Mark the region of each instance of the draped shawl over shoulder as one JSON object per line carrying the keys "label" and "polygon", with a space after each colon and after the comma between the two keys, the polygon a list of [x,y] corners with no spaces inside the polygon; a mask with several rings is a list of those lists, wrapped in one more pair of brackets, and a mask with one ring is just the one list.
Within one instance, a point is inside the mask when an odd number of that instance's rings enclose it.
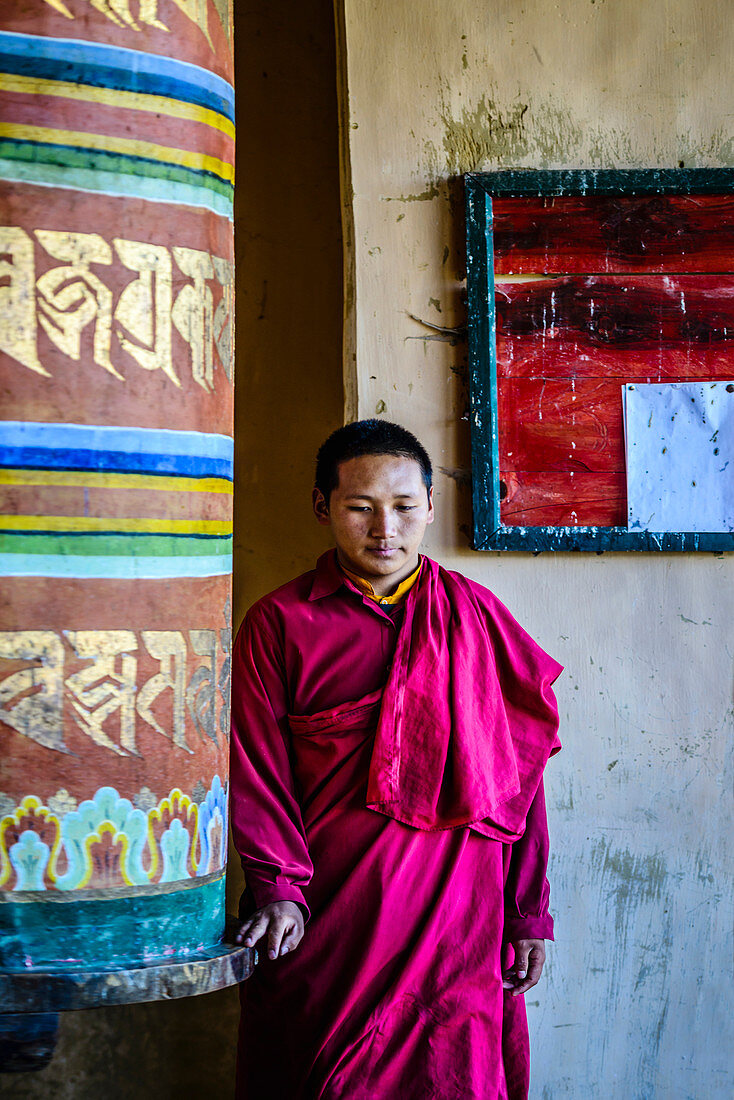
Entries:
{"label": "draped shawl over shoulder", "polygon": [[542,650],[489,590],[425,557],[420,577],[408,596],[393,661],[383,695],[368,778],[367,806],[401,822],[427,831],[469,826],[478,833],[505,842],[517,840],[524,831],[526,817],[549,757],[559,750],[557,706],[551,686],[563,667]]}

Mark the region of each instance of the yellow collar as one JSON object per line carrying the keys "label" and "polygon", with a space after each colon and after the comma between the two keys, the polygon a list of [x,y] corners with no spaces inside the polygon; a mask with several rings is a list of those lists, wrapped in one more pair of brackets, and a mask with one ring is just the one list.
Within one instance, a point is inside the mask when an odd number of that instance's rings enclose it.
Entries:
{"label": "yellow collar", "polygon": [[420,558],[418,566],[414,572],[400,583],[393,594],[381,597],[376,594],[370,582],[347,569],[342,564],[340,567],[344,573],[363,595],[381,605],[396,605],[402,601],[418,579],[422,563]]}

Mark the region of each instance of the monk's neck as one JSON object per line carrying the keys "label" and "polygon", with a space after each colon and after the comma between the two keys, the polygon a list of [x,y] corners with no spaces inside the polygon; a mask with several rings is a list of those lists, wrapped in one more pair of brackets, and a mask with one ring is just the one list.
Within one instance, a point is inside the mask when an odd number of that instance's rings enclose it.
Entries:
{"label": "monk's neck", "polygon": [[420,572],[421,558],[417,555],[416,560],[400,570],[396,573],[385,576],[380,575],[365,577],[353,570],[346,563],[342,562],[337,550],[337,559],[342,570],[357,588],[366,596],[379,602],[384,600],[396,598],[403,599],[417,579]]}

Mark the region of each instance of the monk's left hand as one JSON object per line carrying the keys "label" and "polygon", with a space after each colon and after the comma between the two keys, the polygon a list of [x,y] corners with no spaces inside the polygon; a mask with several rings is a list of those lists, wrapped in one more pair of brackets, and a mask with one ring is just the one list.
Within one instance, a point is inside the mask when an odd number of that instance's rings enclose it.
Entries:
{"label": "monk's left hand", "polygon": [[546,956],[545,949],[545,941],[541,939],[520,939],[511,942],[514,950],[514,960],[512,965],[503,972],[503,987],[515,996],[526,993],[530,989],[537,984],[541,976]]}

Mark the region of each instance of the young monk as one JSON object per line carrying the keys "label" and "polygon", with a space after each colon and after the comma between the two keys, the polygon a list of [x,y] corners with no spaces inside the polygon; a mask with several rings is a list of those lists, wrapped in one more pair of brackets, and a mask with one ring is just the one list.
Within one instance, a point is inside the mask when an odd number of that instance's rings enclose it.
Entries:
{"label": "young monk", "polygon": [[434,516],[431,462],[418,440],[401,426],[370,419],[338,429],[319,450],[312,503],[317,520],[331,528],[336,548],[320,557],[315,568],[255,603],[238,634],[233,657],[231,797],[233,833],[246,876],[246,909],[237,940],[260,951],[256,974],[242,986],[237,1096],[250,1100],[519,1100],[528,1096],[529,1056],[523,994],[537,983],[545,961],[544,939],[553,937],[546,876],[548,841],[541,772],[557,748],[557,711],[551,687],[562,667],[540,649],[487,589],[419,554],[421,541]]}

